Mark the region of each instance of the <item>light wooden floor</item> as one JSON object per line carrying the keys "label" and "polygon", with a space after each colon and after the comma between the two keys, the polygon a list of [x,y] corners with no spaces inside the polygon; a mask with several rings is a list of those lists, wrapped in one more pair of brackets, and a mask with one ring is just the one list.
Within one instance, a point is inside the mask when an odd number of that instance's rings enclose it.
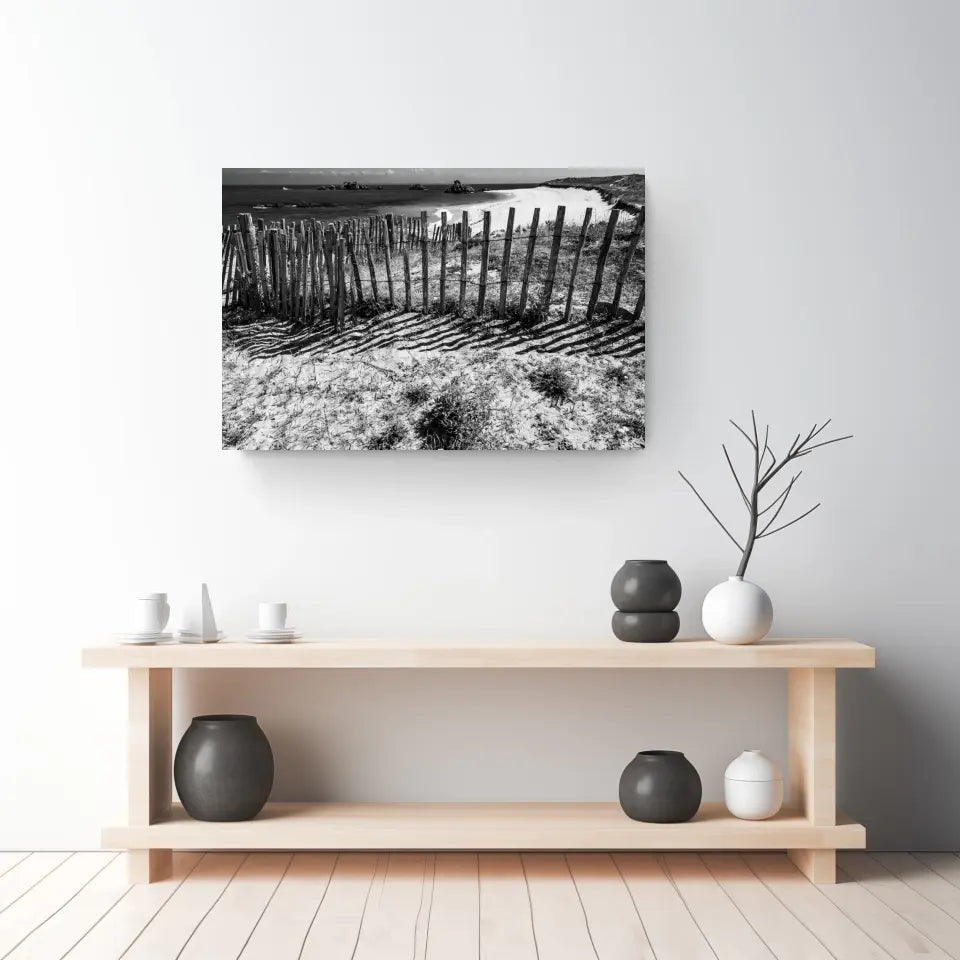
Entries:
{"label": "light wooden floor", "polygon": [[176,854],[174,879],[151,885],[127,886],[123,855],[105,852],[53,853],[0,853],[0,958],[44,960],[176,960],[294,960],[470,960],[747,960],[776,957],[782,960],[900,960],[904,958],[960,958],[960,856],[953,854],[841,854],[842,883],[817,887],[805,880],[782,855],[524,854]]}

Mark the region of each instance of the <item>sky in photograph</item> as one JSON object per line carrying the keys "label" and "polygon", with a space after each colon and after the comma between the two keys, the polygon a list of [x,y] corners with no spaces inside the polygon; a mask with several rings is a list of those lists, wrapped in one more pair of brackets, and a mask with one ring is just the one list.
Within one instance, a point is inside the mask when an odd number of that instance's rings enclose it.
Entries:
{"label": "sky in photograph", "polygon": [[613,168],[408,168],[397,167],[393,168],[222,168],[223,185],[301,185],[335,183],[351,180],[374,184],[451,183],[456,179],[469,183],[538,183],[566,176],[606,176],[616,174],[644,172],[641,166]]}

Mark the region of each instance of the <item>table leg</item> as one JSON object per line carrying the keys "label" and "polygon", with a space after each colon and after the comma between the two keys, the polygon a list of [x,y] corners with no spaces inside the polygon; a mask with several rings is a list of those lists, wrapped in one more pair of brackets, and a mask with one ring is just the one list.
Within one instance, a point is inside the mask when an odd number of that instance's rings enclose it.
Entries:
{"label": "table leg", "polygon": [[[131,825],[142,826],[157,822],[169,814],[172,800],[171,770],[172,766],[172,669],[134,668],[128,671],[128,820]],[[128,851],[128,871],[130,882],[152,882],[168,878],[172,873],[172,851],[168,849],[147,849]]]}
{"label": "table leg", "polygon": [[[836,821],[836,670],[832,668],[794,668],[789,671],[788,692],[789,785],[792,800],[813,825],[834,825]],[[787,851],[790,859],[811,881],[822,883],[836,883],[836,850],[796,849]]]}

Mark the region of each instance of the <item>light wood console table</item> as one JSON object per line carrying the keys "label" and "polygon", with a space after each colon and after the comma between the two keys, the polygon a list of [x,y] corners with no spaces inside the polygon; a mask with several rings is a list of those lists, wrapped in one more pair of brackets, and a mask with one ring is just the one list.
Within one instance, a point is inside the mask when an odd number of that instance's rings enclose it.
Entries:
{"label": "light wood console table", "polygon": [[[846,639],[769,639],[757,645],[725,646],[710,640],[678,640],[668,644],[625,644],[612,638],[579,642],[482,642],[330,639],[271,645],[227,641],[211,645],[103,646],[83,650],[83,666],[126,668],[129,688],[128,823],[103,829],[103,846],[128,850],[132,881],[149,882],[169,877],[174,848],[218,850],[288,849],[495,850],[785,850],[803,873],[816,882],[835,882],[835,850],[866,847],[865,828],[836,811],[836,669],[874,667],[874,649]],[[788,670],[789,805],[768,821],[746,821],[733,818],[720,803],[705,803],[692,821],[681,824],[649,824],[630,821],[615,803],[269,803],[254,821],[213,824],[190,819],[172,799],[172,670],[237,668],[341,669],[784,669]]]}

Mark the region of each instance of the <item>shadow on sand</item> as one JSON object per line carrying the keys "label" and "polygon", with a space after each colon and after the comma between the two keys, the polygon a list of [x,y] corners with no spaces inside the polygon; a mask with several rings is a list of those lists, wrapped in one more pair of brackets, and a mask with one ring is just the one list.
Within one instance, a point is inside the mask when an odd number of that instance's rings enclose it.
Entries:
{"label": "shadow on sand", "polygon": [[274,317],[259,318],[240,325],[225,319],[224,330],[229,342],[254,358],[272,358],[284,355],[296,355],[306,359],[328,358],[338,354],[363,352],[390,347],[403,350],[452,352],[467,349],[509,350],[519,355],[537,353],[635,358],[643,354],[645,346],[645,323],[634,321],[630,312],[621,309],[615,319],[607,316],[608,310],[600,311],[602,318],[587,324],[582,317],[568,320],[545,318],[532,323],[528,321],[467,318],[449,314],[443,316],[409,312],[391,312],[360,320],[337,333],[329,319],[308,329],[294,327]]}

